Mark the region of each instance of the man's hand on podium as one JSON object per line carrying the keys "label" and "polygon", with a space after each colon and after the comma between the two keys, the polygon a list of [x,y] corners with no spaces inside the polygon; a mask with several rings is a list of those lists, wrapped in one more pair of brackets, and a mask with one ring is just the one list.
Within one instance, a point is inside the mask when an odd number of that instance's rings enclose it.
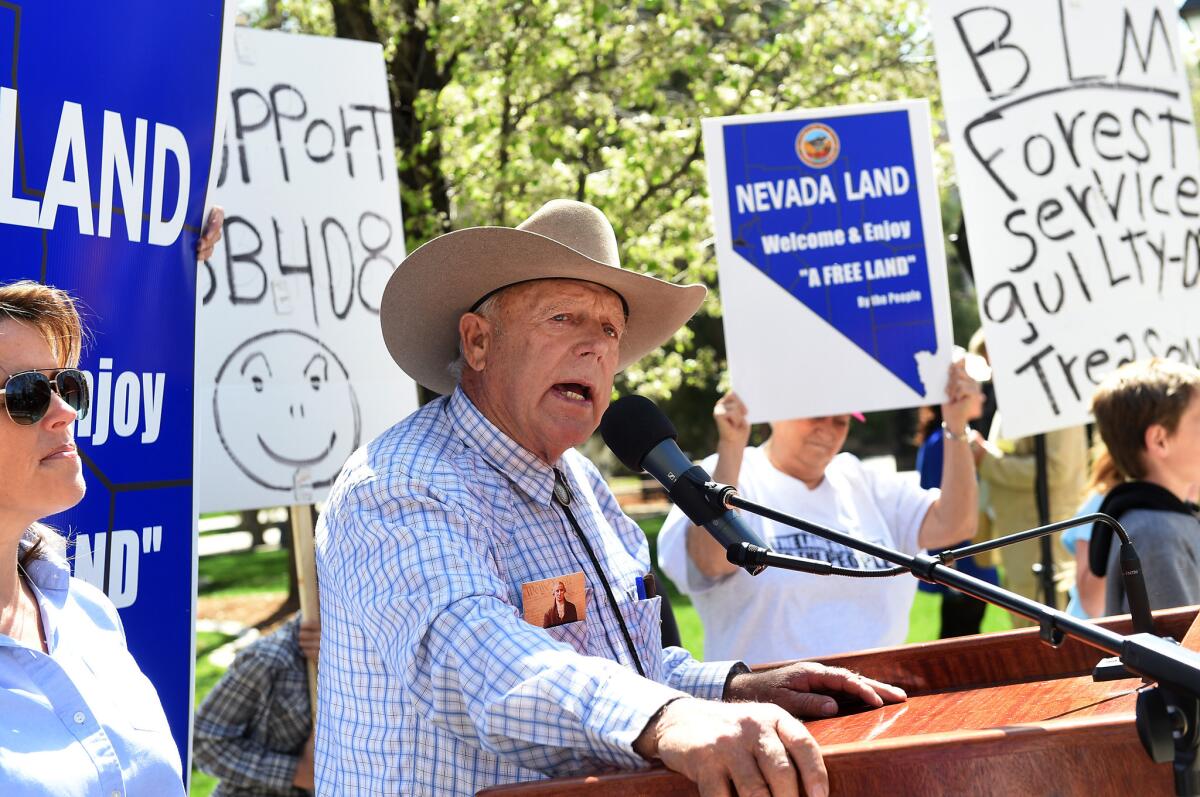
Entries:
{"label": "man's hand on podium", "polygon": [[725,700],[775,703],[796,716],[816,718],[832,716],[838,713],[840,703],[860,701],[870,707],[879,707],[885,704],[905,701],[907,697],[903,689],[871,679],[842,668],[834,668],[811,662],[799,662],[769,670],[734,675],[726,689]]}
{"label": "man's hand on podium", "polygon": [[828,793],[828,778],[817,744],[798,717],[828,717],[838,712],[838,697],[860,701],[873,708],[907,699],[903,690],[843,669],[807,662],[801,662],[771,670],[733,675],[726,690],[725,703],[685,698],[668,703],[640,734],[633,748],[646,759],[656,759],[695,782],[702,796],[728,795],[731,782],[737,795],[771,795],[775,797],[799,797],[798,773],[807,795],[823,797]]}
{"label": "man's hand on podium", "polygon": [[815,797],[827,797],[828,777],[817,744],[803,724],[778,706],[758,703],[726,703],[682,697],[667,704],[656,718],[650,722],[634,744],[634,749],[646,759],[660,759],[666,767],[682,774],[695,783],[702,797],[758,795],[777,797],[798,797],[802,793],[797,780],[797,772],[804,785],[803,793]]}

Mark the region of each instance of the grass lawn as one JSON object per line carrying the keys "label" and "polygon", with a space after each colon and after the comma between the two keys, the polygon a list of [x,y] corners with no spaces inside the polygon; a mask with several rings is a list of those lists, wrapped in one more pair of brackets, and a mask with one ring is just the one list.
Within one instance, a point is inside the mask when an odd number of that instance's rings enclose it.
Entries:
{"label": "grass lawn", "polygon": [[191,780],[189,786],[189,797],[208,797],[216,787],[219,781],[218,779],[205,773],[193,768],[191,772]]}
{"label": "grass lawn", "polygon": [[252,553],[241,552],[227,553],[203,557],[199,564],[199,595],[204,596],[230,596],[269,592],[286,592],[288,588],[288,559],[290,551],[283,549],[257,551]]}

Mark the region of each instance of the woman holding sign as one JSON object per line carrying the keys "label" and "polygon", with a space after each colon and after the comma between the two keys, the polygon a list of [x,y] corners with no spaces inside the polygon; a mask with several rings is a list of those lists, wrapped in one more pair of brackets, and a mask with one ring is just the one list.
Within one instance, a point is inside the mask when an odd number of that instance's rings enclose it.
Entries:
{"label": "woman holding sign", "polygon": [[73,440],[73,422],[89,411],[89,387],[82,372],[77,369],[83,331],[72,299],[65,292],[30,281],[0,286],[0,444],[0,646],[0,794],[39,795],[81,794],[182,795],[181,762],[155,689],[127,651],[121,622],[111,602],[101,590],[70,575],[62,538],[38,519],[75,506],[86,492],[79,456]]}
{"label": "woman holding sign", "polygon": [[[746,498],[877,544],[915,554],[923,549],[947,546],[975,534],[977,499],[974,465],[967,441],[969,416],[979,402],[980,388],[960,361],[951,366],[943,410],[945,443],[941,491],[923,489],[896,474],[885,474],[867,468],[854,456],[843,452],[851,416],[847,414],[772,422],[772,435],[762,447],[746,447],[751,432],[745,405],[731,392],[713,409],[719,435],[718,452],[701,464],[716,481],[735,485]],[[690,595],[705,628],[705,659],[739,658],[751,663],[775,662],[903,643],[916,586],[914,578],[858,579],[834,578],[770,569],[754,577],[726,561],[724,548],[686,518],[676,506],[667,517],[658,537],[658,564],[683,592]],[[773,550],[857,569],[880,569],[887,563],[807,533],[744,512],[741,517]]]}

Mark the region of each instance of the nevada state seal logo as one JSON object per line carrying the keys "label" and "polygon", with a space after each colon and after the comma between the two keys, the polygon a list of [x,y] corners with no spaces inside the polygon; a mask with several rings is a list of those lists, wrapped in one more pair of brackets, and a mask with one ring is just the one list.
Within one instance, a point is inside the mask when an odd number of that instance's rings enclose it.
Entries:
{"label": "nevada state seal logo", "polygon": [[840,142],[837,135],[833,129],[823,123],[814,123],[806,126],[800,131],[796,138],[795,143],[796,154],[802,162],[813,168],[824,168],[832,164],[838,156],[840,151]]}

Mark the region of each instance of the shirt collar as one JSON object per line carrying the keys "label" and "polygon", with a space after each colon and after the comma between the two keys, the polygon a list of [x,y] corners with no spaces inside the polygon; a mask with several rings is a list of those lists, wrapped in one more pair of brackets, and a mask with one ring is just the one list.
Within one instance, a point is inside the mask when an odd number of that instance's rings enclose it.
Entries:
{"label": "shirt collar", "polygon": [[[55,550],[48,550],[44,545],[39,557],[23,567],[29,579],[41,616],[48,651],[52,655],[58,647],[59,637],[57,614],[64,602],[70,579],[69,565],[63,556]],[[18,543],[18,557],[22,556],[37,541],[34,532],[27,532]],[[0,635],[0,647],[23,647],[13,639]]]}
{"label": "shirt collar", "polygon": [[548,506],[551,502],[555,480],[554,469],[509,437],[491,422],[475,405],[459,385],[450,397],[448,405],[450,419],[460,437],[467,445],[480,453],[496,470],[507,478],[532,500],[540,505]]}
{"label": "shirt collar", "polygon": [[[70,577],[70,571],[69,566],[64,558],[54,550],[49,550],[44,545],[38,557],[24,567],[31,582],[44,592],[60,591],[67,589]],[[18,551],[18,558],[33,545],[36,538],[28,532],[20,539]]]}

